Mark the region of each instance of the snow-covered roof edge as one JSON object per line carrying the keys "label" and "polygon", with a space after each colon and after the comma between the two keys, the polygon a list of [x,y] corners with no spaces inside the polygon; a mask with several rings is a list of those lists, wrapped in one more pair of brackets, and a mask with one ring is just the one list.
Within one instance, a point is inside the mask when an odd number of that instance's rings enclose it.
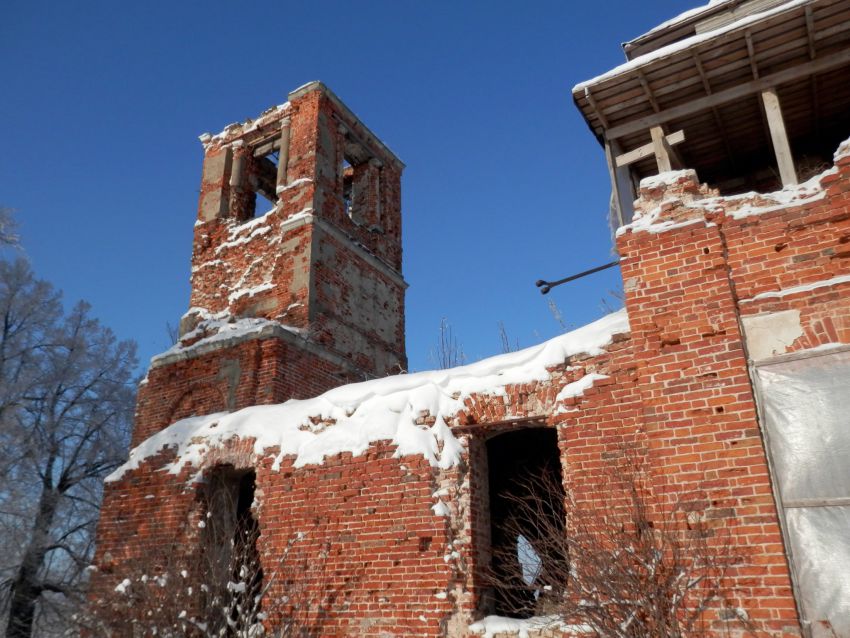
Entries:
{"label": "snow-covered roof edge", "polygon": [[626,45],[642,42],[649,38],[658,34],[663,31],[677,27],[687,22],[697,20],[701,17],[710,13],[723,10],[722,5],[728,4],[731,0],[711,0],[706,4],[694,7],[679,14],[661,23],[642,34],[624,43]]}
{"label": "snow-covered roof edge", "polygon": [[[175,459],[164,468],[175,475],[188,465],[200,469],[206,451],[234,438],[254,439],[253,452],[259,456],[267,455],[270,448],[278,448],[272,468],[277,469],[284,457],[294,457],[295,467],[322,463],[324,458],[344,452],[363,454],[374,441],[389,441],[397,446],[396,456],[421,454],[435,467],[446,468],[454,466],[460,459],[461,447],[448,424],[464,407],[465,399],[475,394],[504,395],[506,386],[548,380],[552,370],[577,354],[601,355],[616,334],[629,333],[628,317],[624,309],[538,345],[456,368],[387,377],[338,387],[312,399],[292,400],[276,405],[253,406],[230,413],[219,413],[180,420],[148,438],[131,451],[128,460],[105,480],[115,481],[165,449],[174,449]],[[423,413],[429,413],[436,421],[430,426],[420,424]]]}
{"label": "snow-covered roof edge", "polygon": [[637,57],[593,78],[578,83],[572,88],[571,93],[575,94],[603,81],[616,77],[682,50],[688,49],[702,42],[707,41],[763,20],[776,14],[791,10],[797,7],[811,2],[813,0],[790,0],[785,3],[767,10],[745,16],[737,20],[713,30],[691,36],[682,40],[677,41]]}

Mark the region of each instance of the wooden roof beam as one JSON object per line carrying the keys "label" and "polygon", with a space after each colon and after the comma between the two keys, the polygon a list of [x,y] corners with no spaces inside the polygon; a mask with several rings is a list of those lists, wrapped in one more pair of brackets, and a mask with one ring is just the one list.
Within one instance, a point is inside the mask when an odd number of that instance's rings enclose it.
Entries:
{"label": "wooden roof beam", "polygon": [[638,74],[638,79],[643,89],[645,94],[651,105],[656,114],[662,110],[659,105],[654,95],[652,90],[647,81],[644,74],[639,71]]}
{"label": "wooden roof beam", "polygon": [[[655,156],[659,173],[670,171],[673,167],[674,162],[677,168],[682,168],[684,163],[680,155],[673,147],[661,126],[651,127],[650,133],[652,138],[651,146],[652,152]],[[657,113],[662,110],[643,72],[638,71],[638,79],[654,111]]]}
{"label": "wooden roof beam", "polygon": [[798,182],[793,159],[781,110],[779,99],[775,88],[771,88],[761,92],[761,99],[768,122],[771,139],[783,186],[796,185]]}
{"label": "wooden roof beam", "polygon": [[633,211],[634,194],[628,167],[616,167],[615,155],[619,150],[616,141],[605,140],[604,144],[605,154],[612,188],[611,205],[616,216],[619,228],[630,221]]}
{"label": "wooden roof beam", "polygon": [[609,125],[607,119],[602,112],[602,111],[598,106],[591,92],[589,86],[584,89],[585,98],[587,99],[588,103],[594,111],[603,127],[607,129]]}
{"label": "wooden roof beam", "polygon": [[[636,133],[670,121],[707,110],[714,106],[720,106],[747,96],[753,95],[781,84],[801,79],[816,73],[821,73],[850,63],[850,48],[827,56],[821,56],[814,60],[764,76],[692,101],[615,126],[605,131],[605,138],[612,140]],[[601,119],[602,115],[597,109],[597,114]]]}
{"label": "wooden roof beam", "polygon": [[[732,151],[725,126],[720,115],[719,110],[716,106],[712,106],[711,111],[716,125],[719,129],[728,160],[733,172],[737,172],[737,165],[734,154]],[[692,49],[691,53],[705,90],[707,96],[710,96],[713,92],[711,85],[703,66],[699,53],[697,49]]]}
{"label": "wooden roof beam", "polygon": [[650,132],[652,139],[653,153],[654,151],[658,172],[660,173],[667,172],[672,170],[671,153],[672,148],[667,142],[663,130],[661,126],[651,127]]}
{"label": "wooden roof beam", "polygon": [[691,52],[693,60],[703,85],[706,95],[712,95],[712,89],[697,49],[692,49]]}
{"label": "wooden roof beam", "polygon": [[[744,33],[747,51],[747,57],[752,73],[754,81],[759,79],[759,69],[756,61],[752,35],[748,28]],[[767,113],[765,111],[764,100],[759,100],[759,108],[765,139],[772,139],[773,134]]]}
{"label": "wooden roof beam", "polygon": [[747,29],[744,34],[748,55],[748,59],[753,76],[756,81],[759,77],[758,67],[755,59],[755,55],[751,32]]}
{"label": "wooden roof beam", "polygon": [[[615,166],[615,154],[619,153],[619,147],[616,141],[610,141],[604,140],[605,153],[612,189],[611,204],[617,219],[618,227],[623,226],[627,220],[631,222],[631,216],[633,209],[634,194],[628,168]],[[594,98],[588,86],[584,91],[585,97],[605,130],[608,128],[608,122]]]}
{"label": "wooden roof beam", "polygon": [[805,8],[805,16],[809,56],[811,60],[814,60],[816,56],[815,37],[814,22],[813,13],[811,5],[807,5]]}
{"label": "wooden roof beam", "polygon": [[[812,74],[810,81],[812,127],[815,137],[819,140],[820,136],[820,132],[818,112],[819,108],[817,74]],[[805,16],[806,30],[808,42],[808,51],[810,60],[814,60],[817,56],[813,12],[811,5],[805,6]]]}
{"label": "wooden roof beam", "polygon": [[[615,157],[615,165],[619,168],[634,163],[652,155],[655,153],[655,143],[651,142]],[[668,147],[672,147],[684,141],[685,137],[684,131],[680,130],[665,136],[665,142]]]}

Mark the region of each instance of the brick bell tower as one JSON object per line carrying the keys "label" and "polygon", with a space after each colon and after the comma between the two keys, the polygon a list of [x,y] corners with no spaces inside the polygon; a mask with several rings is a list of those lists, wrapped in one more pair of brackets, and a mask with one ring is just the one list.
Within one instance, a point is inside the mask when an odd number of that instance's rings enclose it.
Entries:
{"label": "brick bell tower", "polygon": [[180,322],[180,341],[168,351],[153,358],[147,379],[139,391],[133,446],[180,418],[312,396],[344,383],[395,373],[405,368],[404,309],[405,282],[401,274],[400,176],[405,165],[321,82],[312,82],[290,93],[288,103],[269,109],[256,119],[227,126],[221,134],[200,136],[205,152],[192,259],[190,308]]}

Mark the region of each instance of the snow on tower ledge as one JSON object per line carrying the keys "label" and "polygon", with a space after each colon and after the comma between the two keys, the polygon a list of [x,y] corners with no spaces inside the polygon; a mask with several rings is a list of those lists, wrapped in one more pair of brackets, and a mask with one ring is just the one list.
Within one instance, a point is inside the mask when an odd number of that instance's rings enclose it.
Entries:
{"label": "snow on tower ledge", "polygon": [[[833,157],[834,165],[804,182],[770,193],[763,194],[754,192],[723,196],[705,184],[700,184],[696,171],[689,169],[671,171],[644,178],[640,183],[639,196],[635,203],[635,213],[632,222],[617,229],[617,237],[627,233],[647,232],[659,233],[691,224],[703,223],[707,225],[714,225],[706,213],[724,213],[735,219],[772,212],[786,207],[805,204],[824,198],[826,194],[824,179],[836,175],[838,171],[837,164],[850,156],[850,138],[840,144]],[[694,217],[696,211],[704,214]]]}
{"label": "snow on tower ledge", "polygon": [[[230,413],[222,412],[180,420],[145,440],[131,451],[128,461],[109,476],[106,481],[116,481],[165,449],[173,449],[177,457],[162,469],[177,475],[185,466],[202,467],[205,452],[232,439],[253,440],[254,455],[261,456],[272,448],[278,448],[272,468],[278,469],[283,458],[292,455],[296,467],[322,463],[324,458],[344,452],[360,455],[377,441],[389,441],[397,446],[396,456],[422,455],[435,467],[450,468],[460,460],[461,447],[448,424],[464,406],[464,400],[474,394],[503,395],[507,385],[549,380],[553,367],[578,354],[599,355],[616,335],[629,332],[628,317],[624,309],[531,348],[489,358],[476,363],[451,369],[392,376],[338,387],[312,399],[288,401],[282,404],[253,406]],[[416,422],[424,412],[432,415],[436,422],[429,427]]]}

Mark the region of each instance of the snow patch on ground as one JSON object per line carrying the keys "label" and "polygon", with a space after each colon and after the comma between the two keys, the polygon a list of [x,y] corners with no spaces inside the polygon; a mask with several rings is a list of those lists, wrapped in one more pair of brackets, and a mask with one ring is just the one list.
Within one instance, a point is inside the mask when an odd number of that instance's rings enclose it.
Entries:
{"label": "snow patch on ground", "polygon": [[[129,460],[108,477],[107,481],[115,481],[164,449],[173,449],[177,458],[163,469],[176,475],[186,466],[201,467],[206,450],[235,438],[254,440],[254,453],[259,456],[271,448],[279,448],[272,467],[277,470],[284,457],[292,456],[296,467],[322,463],[325,457],[347,452],[357,455],[364,453],[373,442],[388,441],[397,446],[396,456],[421,455],[435,467],[448,469],[460,460],[461,446],[447,423],[464,407],[464,400],[474,394],[504,395],[504,386],[550,379],[550,370],[576,354],[599,355],[615,335],[629,332],[628,317],[624,309],[536,346],[497,356],[472,364],[451,369],[393,376],[339,387],[309,400],[291,400],[279,405],[253,406],[231,413],[220,413],[184,419],[153,435],[131,451]],[[192,346],[261,329],[271,322],[260,319],[243,319],[232,324],[222,322],[221,333],[203,339]],[[432,426],[416,423],[424,412],[436,418]],[[178,345],[159,357],[182,351]]]}
{"label": "snow patch on ground", "polygon": [[559,616],[541,616],[521,619],[497,616],[489,616],[470,625],[469,630],[486,638],[492,638],[501,633],[515,635],[519,638],[529,638],[539,632],[550,630],[575,633],[589,633],[593,631],[588,625],[568,625],[559,620]]}

